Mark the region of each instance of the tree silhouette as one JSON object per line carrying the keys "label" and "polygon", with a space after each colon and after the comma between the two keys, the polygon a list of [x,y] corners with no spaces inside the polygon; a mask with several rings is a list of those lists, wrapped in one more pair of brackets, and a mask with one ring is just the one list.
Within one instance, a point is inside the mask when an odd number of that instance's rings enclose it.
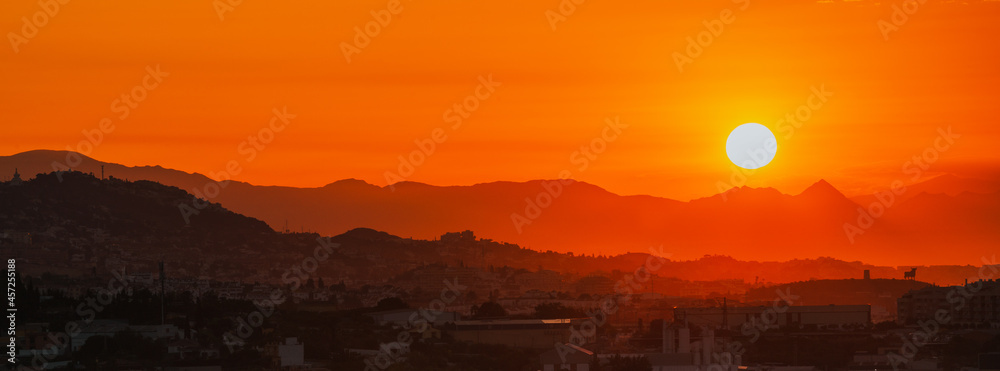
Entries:
{"label": "tree silhouette", "polygon": [[472,306],[471,310],[473,317],[477,319],[486,318],[492,318],[503,317],[507,316],[507,312],[502,306],[497,303],[492,301],[487,301],[478,306]]}
{"label": "tree silhouette", "polygon": [[410,306],[400,298],[398,297],[391,297],[382,299],[377,303],[376,308],[380,310],[385,310],[406,309]]}
{"label": "tree silhouette", "polygon": [[551,319],[574,318],[586,317],[586,315],[581,309],[571,308],[567,307],[561,303],[543,303],[536,306],[535,307],[534,317],[540,319]]}

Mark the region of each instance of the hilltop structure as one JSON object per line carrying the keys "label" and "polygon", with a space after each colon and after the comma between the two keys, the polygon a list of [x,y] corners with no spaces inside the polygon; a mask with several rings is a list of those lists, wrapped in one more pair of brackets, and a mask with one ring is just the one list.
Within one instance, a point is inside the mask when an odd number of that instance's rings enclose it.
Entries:
{"label": "hilltop structure", "polygon": [[23,180],[22,180],[18,171],[16,167],[15,170],[13,177],[9,183],[8,184],[12,186],[19,186],[23,184]]}

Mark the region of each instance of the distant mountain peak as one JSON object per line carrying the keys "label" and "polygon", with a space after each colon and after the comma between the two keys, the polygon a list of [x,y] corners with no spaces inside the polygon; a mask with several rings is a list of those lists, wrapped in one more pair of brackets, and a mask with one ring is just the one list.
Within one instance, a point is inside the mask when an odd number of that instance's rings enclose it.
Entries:
{"label": "distant mountain peak", "polygon": [[357,195],[364,194],[369,194],[372,192],[380,191],[381,187],[371,184],[364,180],[353,178],[348,178],[335,181],[326,185],[321,188],[325,192],[336,194],[341,193],[349,193]]}
{"label": "distant mountain peak", "polygon": [[362,228],[355,228],[347,231],[340,235],[333,237],[340,239],[352,239],[366,241],[386,241],[399,240],[402,238],[386,232],[369,228],[360,227]]}
{"label": "distant mountain peak", "polygon": [[436,186],[425,183],[414,181],[406,180],[390,184],[381,188],[395,190],[399,188],[408,189],[418,189],[435,188]]}
{"label": "distant mountain peak", "polygon": [[50,162],[59,163],[68,166],[67,162],[94,163],[104,163],[83,154],[75,151],[39,149],[21,152],[6,157],[8,157],[17,161],[31,162],[35,161],[49,165]]}
{"label": "distant mountain peak", "polygon": [[821,197],[824,198],[847,198],[840,191],[824,179],[821,179],[807,188],[797,196],[803,196],[811,198]]}
{"label": "distant mountain peak", "polygon": [[324,187],[338,186],[353,185],[372,185],[366,181],[354,178],[346,178],[348,179],[342,179],[328,184]]}
{"label": "distant mountain peak", "polygon": [[815,187],[820,186],[825,187],[834,188],[831,184],[824,179],[820,179],[820,180],[815,183],[814,183],[812,187]]}

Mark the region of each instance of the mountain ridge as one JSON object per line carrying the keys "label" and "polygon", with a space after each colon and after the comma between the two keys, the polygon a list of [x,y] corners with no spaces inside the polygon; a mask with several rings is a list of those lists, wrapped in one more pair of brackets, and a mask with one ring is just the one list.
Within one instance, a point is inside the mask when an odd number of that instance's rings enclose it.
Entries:
{"label": "mountain ridge", "polygon": [[[278,260],[295,262],[315,248],[316,233],[279,233],[259,220],[235,213],[213,203],[191,226],[170,219],[173,206],[191,196],[178,188],[144,180],[129,181],[113,178],[101,180],[91,175],[73,171],[64,173],[61,182],[54,173],[44,174],[20,185],[0,184],[0,206],[15,211],[0,215],[0,229],[6,231],[0,245],[7,253],[18,254],[18,248],[5,236],[30,233],[35,241],[25,250],[27,269],[43,273],[52,266],[67,264],[81,274],[86,274],[91,267],[72,263],[70,256],[81,253],[85,256],[103,256],[110,268],[123,263],[120,257],[129,257],[131,266],[149,267],[150,260],[167,259],[175,273],[188,276],[209,274],[192,255],[212,254],[208,261],[225,262],[239,259],[239,264],[217,263],[226,269],[225,276],[241,277],[236,273],[240,264],[261,265]],[[867,269],[873,278],[899,278],[908,267],[875,265],[858,261],[847,261],[827,256],[780,261],[742,260],[726,255],[705,255],[692,259],[679,259],[653,251],[612,254],[596,256],[528,249],[512,244],[476,237],[471,231],[446,233],[433,240],[420,240],[402,237],[372,228],[355,228],[328,238],[353,252],[353,258],[338,254],[335,259],[344,262],[363,256],[374,262],[391,262],[397,274],[417,264],[442,264],[458,266],[471,262],[533,270],[543,267],[579,277],[629,271],[644,264],[650,256],[660,256],[664,267],[652,272],[661,277],[695,281],[736,280],[758,283],[788,283],[816,279],[859,279]],[[944,266],[920,266],[920,276],[928,281],[955,285],[978,267]]]}
{"label": "mountain ridge", "polygon": [[[941,261],[940,246],[944,243],[966,245],[960,257],[948,256],[948,263],[975,263],[995,250],[989,242],[1000,240],[991,212],[996,210],[1000,194],[963,193],[945,198],[913,197],[893,203],[867,226],[865,218],[873,206],[846,197],[823,178],[795,196],[770,188],[741,187],[710,197],[687,201],[644,195],[622,196],[585,182],[542,180],[520,182],[502,181],[455,186],[437,186],[414,182],[397,183],[392,186],[377,186],[358,179],[344,179],[316,188],[261,186],[230,180],[217,196],[208,199],[236,212],[263,220],[275,230],[286,227],[335,235],[362,226],[405,237],[434,238],[443,231],[470,230],[535,249],[582,253],[620,253],[646,250],[651,246],[667,245],[677,257],[692,258],[707,254],[731,255],[739,259],[756,258],[783,260],[820,256],[836,251],[838,259],[861,260],[884,265],[917,264]],[[99,173],[102,164],[107,175],[123,178],[152,180],[198,194],[215,182],[204,175],[159,167],[130,167],[98,161],[81,155],[77,170]],[[0,170],[51,171],[51,163],[72,153],[61,151],[33,151],[0,158]],[[964,214],[969,211],[978,218],[961,218],[962,224],[950,221],[946,214]],[[909,187],[916,197],[919,184]],[[854,225],[853,235],[845,232]]]}
{"label": "mountain ridge", "polygon": [[[90,172],[99,175],[99,165],[112,166],[107,175],[113,175],[110,170],[124,171],[125,173],[138,172],[145,170],[160,170],[197,178],[206,182],[217,182],[207,175],[197,172],[188,172],[159,165],[140,165],[132,166],[98,160],[92,157],[72,151],[60,150],[36,149],[5,156],[0,156],[0,174],[7,174],[13,171],[10,164],[4,163],[20,160],[29,162],[29,167],[34,169],[26,173],[22,171],[22,178],[27,174],[45,173],[67,168],[65,159],[72,155],[80,156],[82,164],[67,169],[85,172]],[[614,195],[624,197],[638,196],[655,198],[681,202],[689,202],[694,200],[684,201],[661,196],[642,194],[617,194],[595,184],[571,179],[534,179],[523,181],[514,181],[500,180],[462,185],[437,185],[421,182],[406,180],[384,186],[375,185],[363,179],[351,178],[344,178],[316,187],[300,187],[281,185],[259,185],[230,179],[226,182],[250,185],[257,187],[275,187],[297,189],[320,189],[345,184],[369,185],[381,189],[390,189],[394,187],[417,186],[440,187],[473,187],[478,186],[510,183],[515,184],[534,184],[542,182],[563,181],[569,181],[596,188]],[[732,188],[725,192],[704,197],[710,198],[732,191],[751,189],[756,190],[773,190],[782,194],[786,194],[774,188],[768,187],[753,187],[743,186]],[[44,170],[38,170],[40,161],[56,163],[64,166],[52,166]],[[811,188],[820,183],[830,184],[821,179],[807,188]],[[44,158],[24,158],[37,155]],[[120,178],[128,179],[118,174]]]}

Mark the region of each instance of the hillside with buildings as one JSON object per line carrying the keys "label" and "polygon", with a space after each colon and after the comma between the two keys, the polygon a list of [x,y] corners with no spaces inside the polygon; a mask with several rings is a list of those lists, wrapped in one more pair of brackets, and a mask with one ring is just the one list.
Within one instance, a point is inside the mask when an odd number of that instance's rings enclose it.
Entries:
{"label": "hillside with buildings", "polygon": [[[990,217],[1000,205],[1000,182],[994,179],[932,178],[913,185],[887,208],[872,195],[856,195],[851,199],[831,183],[819,179],[797,195],[776,189],[726,185],[707,197],[684,201],[646,195],[620,195],[593,184],[571,180],[497,181],[463,186],[443,186],[406,181],[380,186],[358,179],[343,179],[313,188],[257,185],[198,174],[155,166],[129,166],[101,161],[73,152],[38,150],[0,157],[0,174],[20,167],[26,178],[60,169],[67,158],[75,159],[73,169],[133,180],[150,180],[181,189],[246,216],[259,219],[277,230],[313,231],[331,236],[364,226],[399,236],[430,240],[447,232],[473,230],[485,237],[541,251],[612,256],[663,246],[663,253],[680,260],[695,260],[705,256],[731,256],[738,260],[790,261],[812,259],[823,256],[882,265],[947,263],[977,265],[992,254],[999,233]],[[943,243],[963,246],[962,255],[927,259],[920,257],[935,254]],[[870,225],[864,219],[865,208],[884,207],[886,211]],[[858,277],[860,269],[850,275],[827,276],[824,268],[813,275],[819,280]],[[760,275],[774,282],[790,282],[811,277],[773,277]],[[872,269],[874,278],[898,278]],[[768,246],[749,250],[744,246]],[[187,202],[194,205],[196,199],[193,195]],[[941,279],[927,279],[945,284]]]}
{"label": "hillside with buildings", "polygon": [[[765,285],[814,280],[818,277],[859,278],[867,271],[874,279],[903,278],[906,267],[887,267],[823,258],[775,262],[740,261],[727,256],[709,256],[687,261],[669,259],[678,247],[653,246],[649,252],[614,255],[582,255],[534,250],[477,236],[471,231],[445,233],[433,241],[405,238],[362,227],[328,239],[313,233],[277,232],[259,220],[239,215],[211,202],[190,204],[197,211],[186,224],[178,207],[189,206],[191,195],[177,188],[148,181],[131,181],[114,178],[102,179],[78,172],[41,174],[32,180],[0,184],[0,206],[8,211],[0,214],[0,248],[22,260],[22,273],[37,275],[48,273],[70,277],[122,271],[145,277],[158,274],[158,262],[164,262],[170,279],[258,282],[272,284],[288,284],[287,270],[322,251],[325,257],[311,274],[317,278],[357,286],[392,283],[411,290],[435,276],[453,274],[484,282],[481,292],[524,293],[530,291],[557,291],[598,294],[609,290],[610,283],[646,266],[652,278],[636,288],[657,295],[699,298],[743,295],[747,290]],[[924,282],[957,283],[975,274],[977,267],[940,266],[919,268],[917,278]]]}
{"label": "hillside with buildings", "polygon": [[[100,343],[115,342],[123,352],[180,364],[220,364],[238,368],[241,363],[302,362],[308,358],[327,358],[326,364],[359,365],[379,355],[378,347],[428,306],[446,314],[412,346],[412,355],[456,362],[474,362],[420,350],[434,343],[460,352],[470,346],[489,347],[518,365],[543,364],[552,358],[545,346],[561,342],[584,353],[601,348],[601,362],[627,362],[609,355],[641,352],[647,361],[658,365],[698,365],[710,354],[729,352],[727,345],[742,344],[747,361],[797,364],[802,357],[817,356],[819,366],[844,367],[867,358],[843,354],[824,354],[820,348],[827,341],[843,341],[853,351],[887,355],[877,344],[898,347],[896,340],[871,341],[878,331],[903,331],[894,322],[911,323],[927,319],[934,306],[968,293],[968,305],[959,309],[965,326],[995,319],[995,289],[939,287],[921,281],[871,277],[942,277],[953,281],[998,267],[881,267],[827,258],[781,262],[746,262],[720,255],[686,261],[672,260],[668,251],[611,255],[541,252],[476,236],[472,231],[448,232],[433,240],[411,239],[361,227],[336,236],[275,231],[266,224],[208,202],[194,204],[198,211],[187,224],[177,211],[192,196],[180,189],[148,181],[132,181],[64,171],[0,184],[1,252],[17,258],[25,308],[38,308],[25,316],[25,339],[39,339],[58,330],[54,321],[84,321],[83,332],[71,345],[79,361],[101,367]],[[58,310],[76,303],[98,303],[110,280],[120,287],[89,317],[78,318]],[[261,323],[268,335],[241,336],[248,313],[278,313]],[[782,352],[790,337],[807,339],[796,353]],[[600,322],[600,330],[579,338],[573,332]],[[25,343],[24,349],[42,350],[48,342]],[[771,318],[770,310],[788,305],[788,312]],[[116,365],[137,368],[145,364],[137,360]],[[841,280],[816,280],[814,276],[839,276]],[[951,333],[940,341],[957,342]],[[184,360],[197,354],[201,361]]]}

